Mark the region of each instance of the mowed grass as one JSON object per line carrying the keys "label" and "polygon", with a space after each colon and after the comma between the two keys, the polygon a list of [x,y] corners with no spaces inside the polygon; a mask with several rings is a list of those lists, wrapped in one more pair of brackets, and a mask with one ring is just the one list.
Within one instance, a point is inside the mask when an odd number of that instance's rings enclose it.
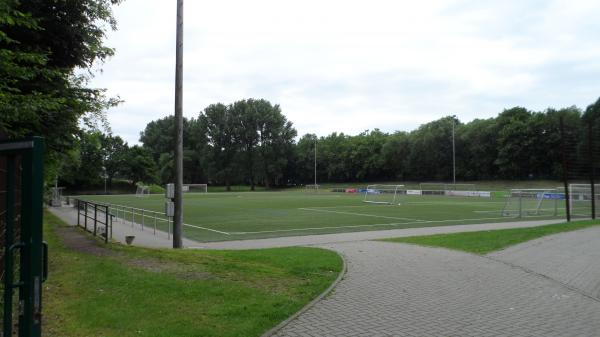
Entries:
{"label": "mowed grass", "polygon": [[590,221],[581,221],[548,225],[535,227],[495,230],[446,234],[442,234],[396,238],[381,240],[384,241],[414,244],[433,247],[439,247],[464,251],[477,254],[484,254],[503,249],[507,247],[549,235],[565,232],[577,230],[594,226],[600,225],[600,221]]}
{"label": "mowed grass", "polygon": [[[471,198],[436,196],[404,196],[400,198],[400,204],[391,205],[369,204],[362,202],[363,196],[358,194],[335,193],[322,191],[318,193],[296,191],[191,194],[184,194],[184,236],[199,241],[217,241],[275,237],[285,236],[333,233],[357,231],[481,223],[513,221],[516,219],[500,215],[506,200],[500,198]],[[148,197],[136,197],[132,195],[117,195],[113,196],[87,196],[82,198],[90,200],[136,207],[163,212],[165,199],[162,195],[152,195]],[[530,217],[532,220],[555,218],[553,205],[547,205],[543,214]],[[159,228],[166,229],[166,223],[158,223]],[[147,219],[146,223],[154,224],[152,220]]]}
{"label": "mowed grass", "polygon": [[91,253],[69,249],[57,231],[66,231],[62,222],[48,212],[45,217],[45,239],[50,243],[50,272],[48,281],[44,285],[44,336],[104,336],[108,337],[147,336],[157,337],[188,336],[258,336],[293,314],[326,289],[337,277],[342,269],[342,260],[335,252],[314,248],[290,248],[240,251],[162,250],[146,249],[92,242],[97,251]]}

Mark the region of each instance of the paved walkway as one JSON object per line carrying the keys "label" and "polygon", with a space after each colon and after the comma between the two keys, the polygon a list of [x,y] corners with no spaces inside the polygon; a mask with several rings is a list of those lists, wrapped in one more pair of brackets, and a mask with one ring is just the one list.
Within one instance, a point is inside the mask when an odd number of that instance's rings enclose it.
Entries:
{"label": "paved walkway", "polygon": [[[170,235],[166,232],[157,229],[155,234],[152,228],[146,227],[143,231],[140,224],[134,223],[133,227],[130,222],[122,222],[116,219],[113,222],[113,240],[126,244],[125,237],[129,235],[136,236],[132,244],[136,246],[155,248],[172,248],[172,235],[169,239]],[[74,207],[66,206],[61,207],[48,207],[48,210],[68,224],[72,226],[77,226],[77,212]],[[200,244],[195,241],[183,238],[183,243],[184,247],[196,246]]]}
{"label": "paved walkway", "polygon": [[528,227],[532,227],[564,222],[561,218],[552,220],[524,221],[462,225],[455,225],[415,228],[395,229],[331,234],[281,237],[277,238],[225,241],[221,242],[199,243],[188,248],[215,249],[253,249],[300,246],[324,245],[324,244],[372,240],[387,238],[448,233],[464,232],[511,228]]}
{"label": "paved walkway", "polygon": [[484,257],[448,250],[385,242],[362,241],[324,245],[344,255],[348,264],[347,274],[331,295],[322,300],[278,332],[275,336],[408,336],[431,337],[502,336],[571,336],[600,336],[600,301],[584,295],[548,278]]}
{"label": "paved walkway", "polygon": [[600,226],[591,228],[549,236],[534,240],[490,254],[491,258],[524,268],[530,271],[543,275],[560,282],[587,295],[600,299]]}

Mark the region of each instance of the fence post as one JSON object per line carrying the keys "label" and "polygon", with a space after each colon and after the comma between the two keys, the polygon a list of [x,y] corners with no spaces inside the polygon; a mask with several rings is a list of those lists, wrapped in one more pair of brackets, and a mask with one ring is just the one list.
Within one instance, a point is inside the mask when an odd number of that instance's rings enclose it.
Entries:
{"label": "fence post", "polygon": [[565,199],[566,213],[567,221],[570,222],[571,220],[570,200],[570,195],[568,185],[568,170],[566,152],[566,141],[564,125],[564,119],[561,115],[560,120],[561,147],[562,156],[563,176],[564,187],[565,193]]}
{"label": "fence post", "polygon": [[144,229],[144,221],[145,223],[144,209],[142,209],[141,211],[142,223],[141,221],[142,232]]}
{"label": "fence post", "polygon": [[132,218],[131,223],[132,229],[134,226],[134,222],[135,218],[134,209],[135,208],[131,207]]}
{"label": "fence post", "polygon": [[596,206],[595,183],[595,168],[593,148],[594,147],[592,126],[593,124],[591,118],[588,122],[588,141],[589,155],[590,173],[591,195],[591,215],[592,219],[596,219]]}
{"label": "fence post", "polygon": [[108,243],[109,227],[109,208],[108,206],[104,206],[106,207],[105,212],[105,243]]}
{"label": "fence post", "polygon": [[98,205],[97,204],[93,204],[94,206],[94,236],[96,236],[97,232],[97,209]]}
{"label": "fence post", "polygon": [[80,203],[79,199],[76,199],[76,203],[77,213],[78,214],[77,219],[77,226],[80,227],[80,211],[81,213],[80,207]]}
{"label": "fence post", "polygon": [[522,216],[522,204],[523,192],[521,191],[519,195],[519,218],[523,217]]}
{"label": "fence post", "polygon": [[88,204],[85,200],[84,203],[84,210],[85,214],[84,219],[85,229],[87,232],[88,209]]}
{"label": "fence post", "polygon": [[157,216],[155,213],[154,215],[154,235],[156,235],[157,220]]}

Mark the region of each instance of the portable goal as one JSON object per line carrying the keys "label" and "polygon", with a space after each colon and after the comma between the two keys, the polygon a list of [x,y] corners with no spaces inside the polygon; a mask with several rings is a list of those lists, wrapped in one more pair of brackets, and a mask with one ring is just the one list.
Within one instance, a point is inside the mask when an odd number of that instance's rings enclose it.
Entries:
{"label": "portable goal", "polygon": [[557,189],[553,188],[548,188],[546,189],[511,189],[506,197],[506,201],[502,211],[502,216],[524,217],[531,216],[556,216],[558,213],[558,200],[564,200],[564,194]]}
{"label": "portable goal", "polygon": [[404,189],[404,185],[368,185],[364,191],[364,195],[363,202],[368,203],[393,205],[400,204],[400,196],[406,193],[406,190]]}
{"label": "portable goal", "polygon": [[307,192],[319,192],[320,186],[321,185],[315,184],[307,184],[306,186],[305,184],[305,189],[303,189]]}
{"label": "portable goal", "polygon": [[138,185],[136,189],[136,197],[148,197],[150,193],[149,188],[148,186],[142,185]]}
{"label": "portable goal", "polygon": [[[568,204],[570,209],[571,216],[576,217],[591,218],[592,212],[592,191],[591,184],[569,184],[569,200]],[[596,204],[596,208],[597,210],[600,203],[600,184],[595,184],[594,187],[595,200]]]}
{"label": "portable goal", "polygon": [[182,192],[185,193],[207,193],[207,184],[184,184],[182,187]]}

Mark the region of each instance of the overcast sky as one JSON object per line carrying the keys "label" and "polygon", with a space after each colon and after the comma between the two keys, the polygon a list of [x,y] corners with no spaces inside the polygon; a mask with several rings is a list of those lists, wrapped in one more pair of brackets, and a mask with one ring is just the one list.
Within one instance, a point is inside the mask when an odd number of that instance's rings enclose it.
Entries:
{"label": "overcast sky", "polygon": [[[384,131],[411,130],[422,124],[455,113],[462,122],[494,116],[505,108],[520,106],[535,110],[576,105],[583,108],[600,97],[600,0],[541,1],[450,1],[314,0],[291,1],[242,0],[189,1],[185,2],[184,37],[184,117],[196,117],[209,103],[228,103],[245,98],[264,98],[281,106],[283,112],[294,124],[299,134],[316,133],[321,136],[335,131],[356,134],[367,129],[379,128]],[[133,144],[138,142],[139,134],[149,121],[173,114],[176,0],[126,0],[114,10],[119,30],[109,33],[107,45],[116,48],[116,55],[105,63],[91,85],[107,88],[109,95],[119,95],[125,102],[107,113],[113,132]]]}

